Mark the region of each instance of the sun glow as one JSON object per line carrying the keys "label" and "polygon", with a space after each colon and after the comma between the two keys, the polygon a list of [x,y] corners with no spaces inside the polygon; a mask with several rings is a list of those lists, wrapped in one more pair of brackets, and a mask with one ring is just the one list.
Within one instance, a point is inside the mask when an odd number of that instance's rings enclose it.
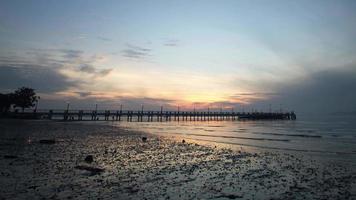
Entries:
{"label": "sun glow", "polygon": [[184,100],[184,101],[192,103],[198,102],[205,103],[211,103],[223,101],[227,101],[221,95],[213,94],[190,94],[192,95],[188,95],[182,99]]}

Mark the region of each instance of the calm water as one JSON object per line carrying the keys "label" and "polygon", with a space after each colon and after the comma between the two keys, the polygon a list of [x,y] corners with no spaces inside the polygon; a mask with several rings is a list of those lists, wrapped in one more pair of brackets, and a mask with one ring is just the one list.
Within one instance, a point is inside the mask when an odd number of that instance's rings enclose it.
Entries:
{"label": "calm water", "polygon": [[186,138],[217,143],[268,150],[277,150],[297,152],[312,154],[329,157],[340,157],[351,161],[356,162],[356,116],[348,115],[350,116],[322,116],[324,117],[306,115],[304,116],[298,116],[298,120],[294,121],[243,121],[195,122],[149,122],[141,122],[129,123],[121,122],[120,126],[123,126],[129,129],[133,129],[163,135],[178,135]]}

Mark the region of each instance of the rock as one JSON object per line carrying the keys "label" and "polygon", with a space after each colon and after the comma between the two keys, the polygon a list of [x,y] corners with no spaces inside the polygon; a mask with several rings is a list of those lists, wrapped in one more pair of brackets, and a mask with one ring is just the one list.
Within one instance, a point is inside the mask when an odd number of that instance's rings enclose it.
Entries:
{"label": "rock", "polygon": [[182,142],[183,143],[187,142],[183,139]]}
{"label": "rock", "polygon": [[94,160],[92,155],[88,155],[87,157],[86,155],[85,161],[88,163],[92,163]]}
{"label": "rock", "polygon": [[42,144],[55,144],[55,140],[47,139],[42,140],[38,141]]}
{"label": "rock", "polygon": [[12,155],[4,155],[4,159],[15,159],[19,157]]}
{"label": "rock", "polygon": [[75,169],[84,170],[88,171],[92,174],[89,175],[94,175],[99,174],[105,171],[104,170],[104,169],[93,167],[81,165],[77,166],[75,166]]}
{"label": "rock", "polygon": [[147,137],[142,137],[142,141],[145,142],[147,141]]}

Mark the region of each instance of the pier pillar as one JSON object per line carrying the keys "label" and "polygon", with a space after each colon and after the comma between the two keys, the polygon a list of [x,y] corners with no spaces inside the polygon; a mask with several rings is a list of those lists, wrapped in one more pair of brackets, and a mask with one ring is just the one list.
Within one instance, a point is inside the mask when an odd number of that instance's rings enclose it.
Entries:
{"label": "pier pillar", "polygon": [[53,115],[53,110],[49,110],[48,119],[52,119]]}
{"label": "pier pillar", "polygon": [[78,120],[81,121],[83,116],[83,110],[79,110],[78,115]]}
{"label": "pier pillar", "polygon": [[66,110],[64,111],[63,120],[68,120],[68,118],[69,114],[67,113],[69,113],[68,110]]}

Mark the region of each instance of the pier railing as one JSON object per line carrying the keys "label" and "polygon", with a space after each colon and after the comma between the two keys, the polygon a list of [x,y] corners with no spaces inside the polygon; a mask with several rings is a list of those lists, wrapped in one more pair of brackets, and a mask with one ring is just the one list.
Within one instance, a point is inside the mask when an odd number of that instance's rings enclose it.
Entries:
{"label": "pier railing", "polygon": [[27,110],[24,112],[12,112],[11,115],[15,117],[24,118],[49,119],[60,120],[92,121],[102,120],[107,121],[127,121],[131,122],[135,121],[138,122],[167,121],[219,121],[228,120],[232,121],[237,120],[295,120],[296,116],[294,112],[232,112],[234,111],[226,112],[188,111],[146,111],[124,110]]}

